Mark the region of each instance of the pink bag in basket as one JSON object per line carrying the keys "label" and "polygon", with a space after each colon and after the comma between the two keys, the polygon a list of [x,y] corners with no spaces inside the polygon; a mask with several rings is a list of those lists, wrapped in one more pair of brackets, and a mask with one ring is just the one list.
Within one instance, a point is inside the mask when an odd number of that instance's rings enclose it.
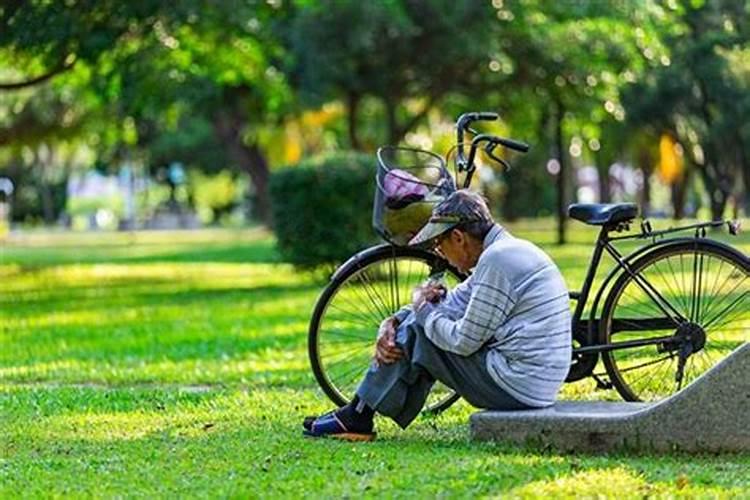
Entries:
{"label": "pink bag in basket", "polygon": [[411,203],[422,200],[428,194],[429,190],[422,182],[419,178],[403,170],[395,169],[386,173],[383,183],[384,194],[386,198],[385,203],[390,208],[402,208]]}

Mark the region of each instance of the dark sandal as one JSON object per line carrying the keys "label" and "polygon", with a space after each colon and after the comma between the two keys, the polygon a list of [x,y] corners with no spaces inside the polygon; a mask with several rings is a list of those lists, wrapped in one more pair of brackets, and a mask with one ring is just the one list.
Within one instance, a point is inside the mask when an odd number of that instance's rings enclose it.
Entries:
{"label": "dark sandal", "polygon": [[359,432],[349,431],[338,418],[333,411],[314,420],[310,425],[310,429],[303,430],[303,435],[308,437],[319,438],[326,437],[350,441],[370,441],[374,440],[376,436],[376,432]]}

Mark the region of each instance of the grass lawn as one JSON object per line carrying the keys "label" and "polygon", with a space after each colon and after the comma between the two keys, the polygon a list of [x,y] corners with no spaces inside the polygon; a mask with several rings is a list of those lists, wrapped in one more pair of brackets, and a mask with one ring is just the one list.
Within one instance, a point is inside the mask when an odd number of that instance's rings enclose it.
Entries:
{"label": "grass lawn", "polygon": [[[462,402],[436,418],[422,417],[405,432],[380,419],[378,442],[358,444],[302,439],[300,429],[301,417],[326,410],[330,406],[312,379],[306,355],[306,330],[313,304],[323,285],[318,277],[299,273],[279,261],[271,236],[261,230],[70,235],[48,233],[13,235],[0,248],[0,496],[264,496],[476,496],[741,496],[750,497],[750,455],[691,456],[685,455],[559,455],[545,451],[470,442],[467,421],[472,410]],[[516,233],[543,245],[562,266],[569,285],[576,289],[583,277],[594,233],[579,230],[572,235],[573,243],[560,248],[551,244],[552,231],[542,223],[518,227]],[[568,397],[618,399],[613,392],[594,391],[589,382],[566,386]],[[746,252],[750,250],[750,237],[738,241]]]}

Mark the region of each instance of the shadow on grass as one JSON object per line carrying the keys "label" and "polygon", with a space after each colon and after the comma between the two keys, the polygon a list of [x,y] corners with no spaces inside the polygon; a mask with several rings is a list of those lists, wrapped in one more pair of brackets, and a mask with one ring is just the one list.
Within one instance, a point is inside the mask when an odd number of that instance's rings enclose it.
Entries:
{"label": "shadow on grass", "polygon": [[[19,265],[15,273],[29,272],[45,267],[74,264],[100,264],[104,263],[117,264],[152,263],[194,263],[283,263],[272,239],[255,241],[223,244],[201,242],[193,244],[179,243],[174,245],[154,244],[87,244],[78,248],[63,249],[52,246],[38,246],[26,248],[14,248],[4,249],[3,259],[0,264]],[[134,250],[141,252],[145,249],[146,255],[133,255]],[[159,247],[165,247],[160,252]]]}
{"label": "shadow on grass", "polygon": [[[255,287],[203,288],[158,291],[158,286],[187,286],[181,283],[176,284],[168,279],[128,279],[105,281],[93,286],[89,284],[70,288],[57,288],[41,291],[37,290],[10,295],[0,295],[0,307],[13,308],[19,306],[34,305],[33,309],[27,310],[25,314],[17,309],[12,311],[14,318],[33,318],[47,311],[51,313],[62,311],[66,312],[129,309],[136,307],[141,308],[156,308],[166,306],[198,306],[206,308],[229,304],[236,301],[258,304],[279,300],[301,294],[317,292],[323,288],[319,283],[304,281],[289,285],[263,285]],[[117,298],[117,303],[112,303],[111,297]],[[90,292],[96,290],[95,295]]]}

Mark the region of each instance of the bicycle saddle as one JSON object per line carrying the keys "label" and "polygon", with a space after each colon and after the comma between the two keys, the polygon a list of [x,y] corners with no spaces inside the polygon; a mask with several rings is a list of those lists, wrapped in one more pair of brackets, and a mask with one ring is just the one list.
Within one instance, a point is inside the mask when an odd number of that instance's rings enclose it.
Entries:
{"label": "bicycle saddle", "polygon": [[638,215],[638,206],[633,203],[621,203],[619,204],[573,204],[568,207],[568,215],[572,218],[591,225],[612,225],[631,220]]}

